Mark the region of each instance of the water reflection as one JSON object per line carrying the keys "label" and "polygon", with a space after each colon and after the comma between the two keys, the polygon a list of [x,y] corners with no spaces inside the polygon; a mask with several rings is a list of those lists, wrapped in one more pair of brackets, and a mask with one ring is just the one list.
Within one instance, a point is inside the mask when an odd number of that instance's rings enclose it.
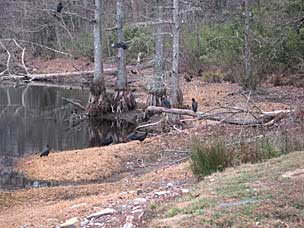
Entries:
{"label": "water reflection", "polygon": [[135,122],[131,122],[118,120],[113,121],[107,120],[98,119],[94,119],[89,121],[90,146],[94,146],[107,145],[113,143],[121,143],[126,142],[128,141],[127,137],[131,132],[135,130],[136,126]]}
{"label": "water reflection", "polygon": [[68,89],[52,87],[34,86],[28,85],[24,87],[14,88],[0,88],[0,189],[30,187],[39,187],[48,186],[52,183],[29,180],[19,173],[12,171],[12,167],[20,157],[26,154],[33,153],[39,154],[44,147],[49,144],[52,151],[60,151],[64,150],[85,148],[91,146],[98,146],[129,141],[126,136],[136,128],[135,124],[131,122],[104,120],[81,121],[82,119],[81,110],[77,110],[74,106],[62,99],[62,97],[69,98],[85,105],[87,102],[89,94],[85,91],[74,89]]}
{"label": "water reflection", "polygon": [[60,150],[84,148],[89,145],[88,125],[87,122],[82,122],[76,127],[70,128],[69,121],[72,111],[75,111],[75,107],[63,100],[62,97],[67,97],[78,101],[83,104],[87,103],[89,92],[73,89],[67,89],[52,87],[28,86],[16,88],[0,88],[0,189],[27,187],[29,186],[34,187],[49,186],[49,182],[39,182],[25,178],[22,174],[14,172],[11,168],[20,157],[29,153],[39,153],[46,144],[50,144],[53,150]]}
{"label": "water reflection", "polygon": [[0,189],[9,190],[23,188],[32,188],[49,187],[54,185],[53,183],[46,181],[31,180],[27,178],[22,174],[11,170],[0,170]]}
{"label": "water reflection", "polygon": [[67,121],[75,107],[62,100],[62,97],[70,97],[84,104],[87,102],[88,94],[86,91],[74,90],[51,87],[31,86],[27,86],[22,88],[0,88],[0,156],[19,157],[30,152],[39,152],[47,143],[55,150],[61,150],[87,147],[89,139],[88,136],[87,123],[83,122],[76,128],[70,129]]}

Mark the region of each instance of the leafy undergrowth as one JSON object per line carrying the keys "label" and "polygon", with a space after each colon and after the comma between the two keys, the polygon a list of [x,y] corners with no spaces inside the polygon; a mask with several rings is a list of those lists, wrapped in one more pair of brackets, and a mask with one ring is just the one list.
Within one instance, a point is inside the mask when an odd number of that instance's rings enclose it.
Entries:
{"label": "leafy undergrowth", "polygon": [[170,204],[157,209],[159,217],[152,221],[150,227],[303,227],[304,221],[304,173],[303,171],[293,177],[283,177],[286,172],[304,168],[304,152],[294,152],[287,155],[284,155],[279,158],[275,158],[263,163],[243,165],[237,168],[228,168],[223,172],[214,174],[205,178],[204,180],[200,182],[194,191],[183,198]]}

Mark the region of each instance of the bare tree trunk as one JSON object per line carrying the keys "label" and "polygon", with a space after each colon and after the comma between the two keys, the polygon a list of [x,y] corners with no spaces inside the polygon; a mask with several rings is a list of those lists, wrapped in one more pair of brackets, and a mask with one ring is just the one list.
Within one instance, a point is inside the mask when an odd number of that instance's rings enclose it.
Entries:
{"label": "bare tree trunk", "polygon": [[[164,41],[163,26],[160,24],[157,28],[155,43],[155,49],[154,72],[154,77],[151,94],[149,94],[147,104],[148,102],[148,106],[161,106],[162,99],[166,96],[166,91],[165,86],[163,82],[164,70],[164,61],[163,57],[164,53]],[[163,17],[163,8],[160,0],[157,0],[158,6],[157,18],[160,22],[161,21]]]}
{"label": "bare tree trunk", "polygon": [[[134,109],[136,105],[135,100],[135,98],[130,90],[129,92],[127,86],[126,62],[126,58],[125,49],[121,48],[120,48],[118,50],[118,57],[119,65],[118,63],[117,82],[117,91],[114,98],[114,109],[117,113],[121,112],[125,112],[129,110]],[[123,21],[124,17],[122,7],[122,0],[117,0],[116,3],[116,19],[117,33],[118,43],[124,43],[123,25]]]}
{"label": "bare tree trunk", "polygon": [[110,111],[110,107],[108,99],[106,93],[103,71],[102,54],[102,7],[101,0],[95,0],[95,5],[96,7],[95,12],[94,35],[94,79],[90,89],[90,97],[88,106],[88,110],[89,116],[93,118],[103,113],[106,113]]}
{"label": "bare tree trunk", "polygon": [[183,102],[183,97],[182,92],[180,86],[180,79],[178,70],[179,68],[179,47],[180,33],[179,12],[179,0],[173,0],[173,57],[172,68],[172,72],[171,95],[171,100],[173,105],[176,106],[181,105]]}
{"label": "bare tree trunk", "polygon": [[131,0],[132,7],[133,17],[133,21],[136,22],[137,22],[139,17],[139,13],[138,0]]}
{"label": "bare tree trunk", "polygon": [[[118,51],[118,60],[119,60],[117,77],[117,89],[122,90],[127,88],[127,84],[126,65],[126,58],[125,49],[121,48],[119,48]],[[117,0],[117,11],[116,15],[117,31],[117,35],[118,43],[122,43],[124,42],[123,25],[123,16],[124,18],[122,7],[122,0]]]}
{"label": "bare tree trunk", "polygon": [[55,24],[55,31],[57,44],[57,48],[60,50],[62,50],[62,49],[61,34],[59,25]]}
{"label": "bare tree trunk", "polygon": [[256,81],[252,71],[252,68],[250,60],[250,40],[249,36],[250,28],[249,22],[250,22],[249,0],[245,0],[244,2],[245,18],[244,38],[244,64],[245,84],[245,88],[248,89],[256,89]]}
{"label": "bare tree trunk", "polygon": [[93,30],[94,36],[94,82],[98,81],[104,83],[103,71],[102,54],[102,5],[101,0],[95,0],[95,4],[96,8],[95,11],[95,15],[94,32]]}

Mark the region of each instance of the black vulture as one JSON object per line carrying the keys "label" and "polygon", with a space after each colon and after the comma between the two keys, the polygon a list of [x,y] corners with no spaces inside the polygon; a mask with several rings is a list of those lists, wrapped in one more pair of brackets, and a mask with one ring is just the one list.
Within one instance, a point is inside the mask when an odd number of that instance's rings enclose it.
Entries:
{"label": "black vulture", "polygon": [[103,140],[102,145],[107,146],[113,143],[113,139],[111,135],[110,137],[107,137]]}
{"label": "black vulture", "polygon": [[195,100],[196,99],[192,98],[192,110],[195,112],[197,112],[198,104]]}
{"label": "black vulture", "polygon": [[141,135],[135,132],[134,132],[130,134],[126,137],[130,140],[138,140],[142,142],[143,141],[144,141],[148,134],[146,131],[145,133]]}
{"label": "black vulture", "polygon": [[119,43],[114,43],[112,44],[112,48],[121,48],[125,50],[128,49],[128,45],[125,43],[121,42]]}
{"label": "black vulture", "polygon": [[46,145],[46,146],[42,151],[40,155],[40,157],[47,156],[48,156],[50,151],[49,146],[50,145]]}
{"label": "black vulture", "polygon": [[167,108],[171,108],[171,102],[166,98],[165,97],[162,101],[162,104],[161,102],[162,107]]}
{"label": "black vulture", "polygon": [[57,11],[56,9],[57,13],[61,13],[63,8],[63,6],[62,2],[59,2],[57,6]]}

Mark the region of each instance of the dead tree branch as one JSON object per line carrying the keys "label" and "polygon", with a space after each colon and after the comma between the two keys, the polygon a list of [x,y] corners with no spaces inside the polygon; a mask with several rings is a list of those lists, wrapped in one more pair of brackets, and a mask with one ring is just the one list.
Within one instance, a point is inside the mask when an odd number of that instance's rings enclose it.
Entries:
{"label": "dead tree branch", "polygon": [[[248,111],[238,107],[238,111],[232,112],[232,111],[216,113],[212,114],[207,114],[203,112],[199,112],[195,113],[191,110],[171,108],[172,109],[168,109],[161,107],[148,106],[146,111],[154,113],[170,113],[178,115],[184,115],[196,117],[201,120],[202,119],[217,121],[221,123],[231,124],[235,125],[254,126],[262,125],[266,126],[270,126],[279,121],[287,117],[295,111],[293,110],[278,110],[271,112],[264,112],[259,116],[252,120],[250,119],[229,119],[234,115],[244,113],[248,113]],[[223,114],[229,114],[232,115],[228,118],[223,116]]]}
{"label": "dead tree branch", "polygon": [[25,53],[26,49],[25,47],[21,47],[21,46],[14,38],[13,41],[14,42],[16,46],[22,50],[21,61],[23,67],[27,75],[30,75],[30,73],[29,73],[27,68],[25,64]]}

